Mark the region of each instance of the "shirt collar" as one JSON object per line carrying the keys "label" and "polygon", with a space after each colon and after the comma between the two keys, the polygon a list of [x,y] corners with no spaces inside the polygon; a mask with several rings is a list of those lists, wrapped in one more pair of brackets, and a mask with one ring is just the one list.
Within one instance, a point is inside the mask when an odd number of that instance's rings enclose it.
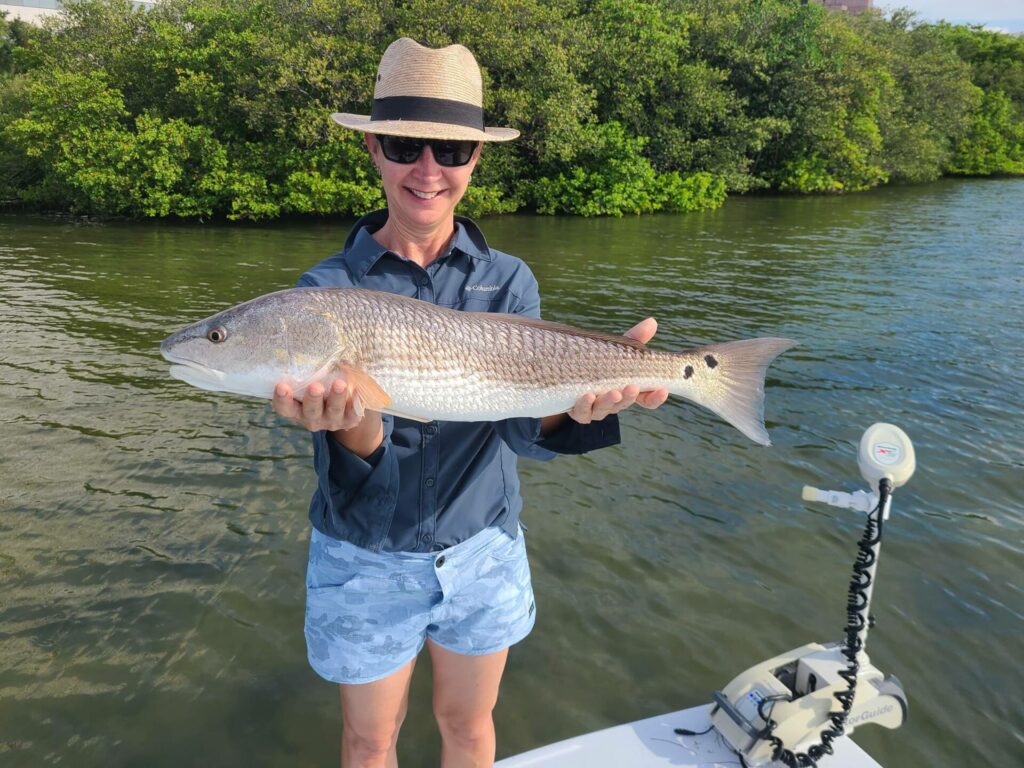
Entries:
{"label": "shirt collar", "polygon": [[[383,209],[363,216],[356,222],[345,241],[344,250],[354,277],[357,281],[361,280],[373,266],[388,250],[373,238],[372,234],[385,224],[388,216],[387,210]],[[451,242],[451,252],[458,251],[473,259],[490,261],[494,258],[481,232],[475,223],[467,217],[455,216],[455,234]]]}

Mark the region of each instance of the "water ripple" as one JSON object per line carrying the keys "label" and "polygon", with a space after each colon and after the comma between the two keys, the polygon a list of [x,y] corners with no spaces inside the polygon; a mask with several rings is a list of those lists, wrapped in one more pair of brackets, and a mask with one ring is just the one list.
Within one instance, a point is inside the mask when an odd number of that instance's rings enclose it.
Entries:
{"label": "water ripple", "polygon": [[[897,495],[881,564],[872,658],[906,684],[915,716],[898,732],[866,732],[862,742],[889,765],[955,766],[963,753],[973,765],[1011,765],[1019,754],[1019,638],[1024,630],[1024,497],[1020,394],[1024,389],[1023,224],[1024,181],[946,183],[839,198],[741,198],[715,213],[595,222],[520,216],[486,221],[489,243],[526,258],[541,284],[547,318],[620,331],[651,314],[661,321],[654,347],[672,349],[752,335],[787,335],[802,343],[772,366],[767,383],[766,421],[776,447],[756,447],[708,412],[674,401],[659,412],[623,416],[623,447],[545,464],[523,462],[525,510],[540,620],[533,636],[513,652],[499,710],[503,751],[523,750],[549,739],[700,703],[741,668],[788,647],[838,638],[859,516],[801,502],[802,484],[856,490],[855,448],[864,427],[880,419],[903,425],[916,443],[919,471]],[[338,250],[347,226],[337,223],[240,227],[81,222],[0,216],[0,380],[9,394],[0,410],[5,449],[0,454],[0,690],[0,760],[106,766],[114,754],[124,764],[323,763],[337,758],[319,736],[336,729],[336,701],[306,668],[301,633],[307,502],[313,486],[307,435],[280,424],[264,403],[192,390],[169,379],[156,345],[170,330],[230,304],[292,284],[303,268]],[[429,692],[415,687],[402,744],[433,744]],[[402,764],[431,766],[430,750],[413,750]]]}

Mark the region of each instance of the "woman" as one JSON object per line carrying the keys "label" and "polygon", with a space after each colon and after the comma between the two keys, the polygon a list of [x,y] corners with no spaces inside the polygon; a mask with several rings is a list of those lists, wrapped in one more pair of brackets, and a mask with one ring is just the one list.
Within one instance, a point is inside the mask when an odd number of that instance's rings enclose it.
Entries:
{"label": "woman", "polygon": [[[636,387],[581,397],[570,412],[541,419],[512,419],[496,423],[420,423],[364,410],[345,382],[335,381],[327,392],[315,383],[298,403],[285,383],[277,386],[273,405],[277,413],[312,430],[318,485],[309,510],[313,527],[307,583],[306,637],[310,663],[320,676],[340,684],[343,726],[341,762],[347,768],[397,765],[396,740],[406,709],[411,677],[418,653],[425,643],[433,661],[433,706],[442,736],[441,764],[446,768],[492,765],[496,748],[492,714],[509,647],[529,633],[534,621],[534,602],[519,515],[522,504],[515,467],[516,454],[546,460],[558,453],[579,453],[619,442],[616,413],[636,402],[655,408],[668,397],[665,391],[639,393]],[[367,288],[394,292],[462,310],[540,315],[536,280],[522,261],[490,248],[473,222],[453,215],[486,141],[513,140],[517,130],[484,127],[480,71],[471,53],[458,44],[434,51],[403,37],[387,49],[378,68],[372,116],[334,114],[336,123],[365,132],[365,143],[381,177],[389,208],[360,219],[347,239],[344,250],[304,274],[299,285]],[[627,334],[645,343],[657,329],[651,318]]]}

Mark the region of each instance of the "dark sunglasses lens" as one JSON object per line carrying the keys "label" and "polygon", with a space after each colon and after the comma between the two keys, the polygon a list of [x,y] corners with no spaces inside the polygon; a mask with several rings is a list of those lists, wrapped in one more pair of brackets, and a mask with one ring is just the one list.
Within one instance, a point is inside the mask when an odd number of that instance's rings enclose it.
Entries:
{"label": "dark sunglasses lens", "polygon": [[390,161],[401,164],[410,164],[416,162],[422,151],[424,145],[429,145],[436,161],[439,165],[447,167],[456,167],[466,165],[471,158],[477,144],[473,141],[430,140],[382,135],[378,137],[384,156]]}
{"label": "dark sunglasses lens", "polygon": [[437,163],[442,166],[453,167],[462,166],[468,163],[477,143],[473,141],[436,141],[431,143],[432,150]]}
{"label": "dark sunglasses lens", "polygon": [[411,164],[417,160],[426,141],[420,139],[406,138],[390,136],[380,136],[379,140],[384,155],[388,160],[401,164]]}

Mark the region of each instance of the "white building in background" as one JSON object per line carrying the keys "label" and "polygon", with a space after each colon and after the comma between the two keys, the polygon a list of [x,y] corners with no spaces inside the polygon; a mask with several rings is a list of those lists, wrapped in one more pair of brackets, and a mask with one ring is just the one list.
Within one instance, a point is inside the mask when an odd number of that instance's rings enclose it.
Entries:
{"label": "white building in background", "polygon": [[27,22],[37,22],[45,16],[57,14],[60,4],[57,0],[9,0],[5,2],[0,2],[0,12],[5,12],[7,20],[20,19]]}
{"label": "white building in background", "polygon": [[[62,3],[58,0],[3,0],[0,4],[0,12],[7,12],[7,20],[19,19],[29,22],[37,22],[44,17],[59,13]],[[148,2],[134,2],[134,5],[146,7],[154,5],[154,1]]]}

